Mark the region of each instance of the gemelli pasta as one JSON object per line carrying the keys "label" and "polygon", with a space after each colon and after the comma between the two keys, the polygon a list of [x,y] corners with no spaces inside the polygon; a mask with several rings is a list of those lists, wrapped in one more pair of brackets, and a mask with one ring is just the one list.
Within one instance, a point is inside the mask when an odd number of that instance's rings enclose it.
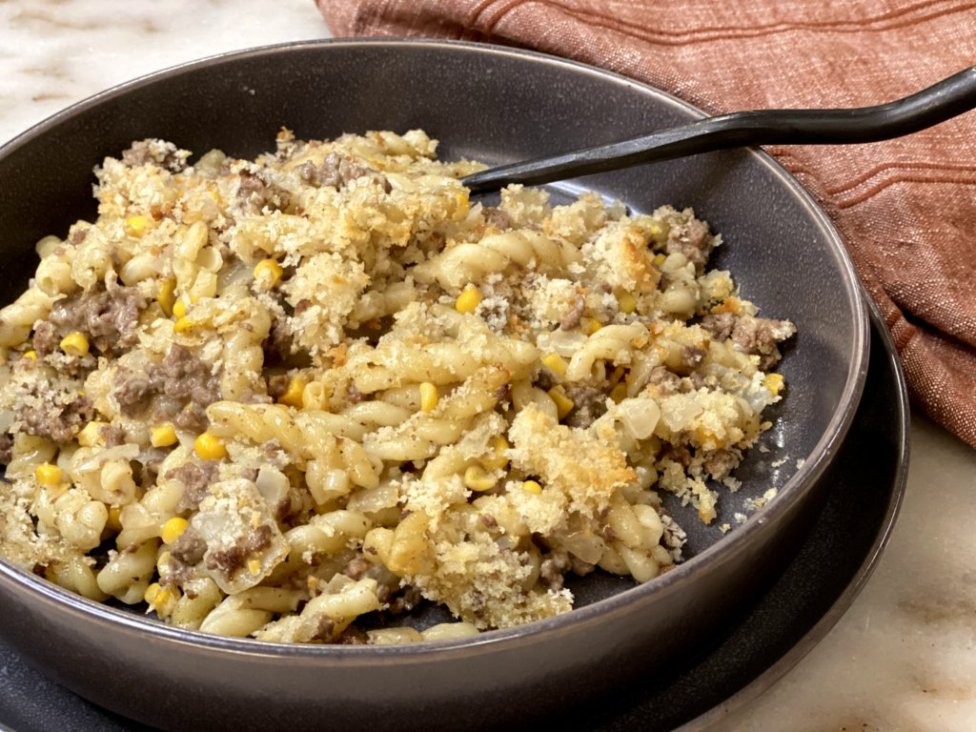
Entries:
{"label": "gemelli pasta", "polygon": [[[278,642],[400,643],[463,636],[551,617],[573,607],[565,576],[599,570],[646,582],[680,562],[684,533],[662,506],[661,492],[677,493],[707,524],[716,518],[717,484],[737,487],[732,472],[768,424],[762,410],[781,398],[785,380],[773,371],[793,324],[760,317],[726,272],[705,268],[718,237],[689,210],[633,214],[590,193],[567,205],[552,205],[545,191],[510,185],[496,207],[472,202],[459,179],[481,165],[436,160],[435,143],[421,131],[343,136],[333,141],[300,141],[283,129],[274,152],[246,162],[212,150],[190,166],[190,153],[160,140],[140,141],[96,169],[98,216],[38,242],[39,265],[28,289],[0,312],[0,459],[7,469],[0,491],[0,556],[86,597],[139,605],[177,627]],[[422,601],[445,606],[457,621],[417,631],[403,620]]]}

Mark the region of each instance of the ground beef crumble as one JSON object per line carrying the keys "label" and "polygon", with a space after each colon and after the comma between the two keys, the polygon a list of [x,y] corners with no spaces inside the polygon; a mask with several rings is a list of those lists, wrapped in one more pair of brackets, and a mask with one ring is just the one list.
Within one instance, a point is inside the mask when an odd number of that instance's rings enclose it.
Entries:
{"label": "ground beef crumble", "polygon": [[189,510],[196,510],[207,493],[207,489],[217,476],[218,463],[214,461],[204,461],[199,463],[189,462],[185,463],[178,468],[168,471],[165,476],[168,479],[180,481],[183,485],[183,493],[176,507],[177,511],[181,512]]}
{"label": "ground beef crumble", "polygon": [[146,307],[146,300],[137,288],[112,285],[107,288],[100,286],[95,290],[73,294],[55,302],[47,320],[36,324],[33,342],[34,348],[38,355],[43,357],[54,351],[63,337],[69,333],[78,331],[87,335],[90,345],[102,354],[116,356],[125,352],[137,343],[140,312]]}
{"label": "ground beef crumble", "polygon": [[136,416],[142,414],[158,396],[165,395],[165,406],[160,406],[159,422],[170,418],[178,427],[201,432],[207,425],[205,408],[220,397],[219,377],[212,373],[211,367],[199,359],[188,348],[174,343],[161,362],[150,367],[145,373],[119,369],[118,384],[112,393],[125,416]]}

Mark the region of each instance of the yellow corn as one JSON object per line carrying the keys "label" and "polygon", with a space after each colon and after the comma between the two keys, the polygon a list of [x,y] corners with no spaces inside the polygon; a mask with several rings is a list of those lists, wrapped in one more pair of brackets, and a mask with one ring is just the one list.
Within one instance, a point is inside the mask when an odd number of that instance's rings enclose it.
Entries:
{"label": "yellow corn", "polygon": [[486,468],[493,469],[497,469],[505,467],[509,461],[507,455],[507,451],[510,446],[507,440],[502,435],[497,435],[491,441],[492,453],[482,458],[481,462]]}
{"label": "yellow corn", "polygon": [[620,403],[627,395],[627,385],[624,383],[619,383],[611,390],[610,395],[611,399],[616,403]]}
{"label": "yellow corn", "polygon": [[253,273],[254,279],[264,287],[271,288],[278,284],[282,278],[283,272],[282,268],[276,260],[269,258],[260,261],[254,268]]}
{"label": "yellow corn", "polygon": [[542,486],[538,482],[534,480],[527,480],[522,483],[522,489],[527,492],[537,494],[541,494],[542,490]]}
{"label": "yellow corn", "polygon": [[194,448],[196,453],[200,458],[208,460],[216,460],[223,459],[227,454],[226,448],[222,440],[218,437],[208,432],[204,432],[197,437],[194,443]]}
{"label": "yellow corn", "polygon": [[35,471],[35,477],[38,483],[43,486],[52,488],[60,485],[62,481],[63,476],[61,468],[56,465],[48,463],[43,463],[36,466]]}
{"label": "yellow corn", "polygon": [[180,320],[186,316],[187,308],[185,301],[181,300],[177,300],[172,306],[172,315]]}
{"label": "yellow corn", "polygon": [[175,303],[175,279],[171,278],[167,278],[161,282],[159,292],[157,296],[157,301],[167,317],[173,314]]}
{"label": "yellow corn", "polygon": [[133,215],[128,217],[125,221],[124,227],[127,234],[134,237],[142,237],[153,224],[153,220],[147,216],[141,215]]}
{"label": "yellow corn", "polygon": [[189,318],[184,316],[179,318],[174,325],[174,332],[178,333],[182,333],[192,329],[195,324]]}
{"label": "yellow corn", "polygon": [[159,616],[166,617],[171,614],[179,597],[179,592],[174,588],[164,588],[158,583],[152,583],[146,589],[144,593],[144,600]]}
{"label": "yellow corn", "polygon": [[494,487],[497,483],[497,478],[493,475],[487,472],[480,466],[476,465],[472,465],[465,470],[464,477],[464,484],[470,489],[477,492],[486,491]]}
{"label": "yellow corn", "polygon": [[653,264],[659,267],[663,265],[667,258],[665,254],[659,253],[654,256],[653,260]]}
{"label": "yellow corn", "polygon": [[71,332],[61,340],[60,347],[65,353],[71,356],[80,357],[87,355],[89,352],[89,342],[87,337],[79,331]]}
{"label": "yellow corn", "polygon": [[103,446],[105,441],[102,431],[103,427],[107,426],[107,423],[100,421],[90,421],[78,434],[76,439],[81,447],[94,447]]}
{"label": "yellow corn", "polygon": [[37,356],[36,352],[32,349],[27,351],[22,354],[22,358],[26,358],[27,359],[37,361]]}
{"label": "yellow corn", "polygon": [[301,409],[303,406],[303,395],[306,384],[306,379],[296,376],[291,379],[285,392],[277,400],[279,403]]}
{"label": "yellow corn", "polygon": [[261,571],[262,566],[260,561],[256,558],[252,558],[247,561],[247,566],[249,573],[253,576],[257,576]]}
{"label": "yellow corn", "polygon": [[572,410],[575,405],[573,401],[568,397],[561,386],[556,386],[548,390],[548,394],[556,404],[558,417],[562,419]]}
{"label": "yellow corn", "polygon": [[468,286],[457,298],[455,304],[455,309],[461,313],[474,313],[482,299],[480,291],[475,286]]}
{"label": "yellow corn", "polygon": [[649,231],[651,236],[656,243],[661,244],[667,240],[670,228],[670,225],[666,222],[657,223],[657,222],[650,224]]}
{"label": "yellow corn", "polygon": [[423,412],[431,412],[436,406],[438,402],[438,394],[436,386],[429,382],[424,382],[419,385],[421,404],[421,408]]}
{"label": "yellow corn", "polygon": [[598,319],[589,317],[581,318],[581,325],[583,330],[586,334],[591,335],[600,330],[603,326]]}
{"label": "yellow corn", "polygon": [[552,371],[555,374],[560,377],[564,377],[568,366],[567,362],[559,355],[554,353],[546,355],[542,360],[542,364]]}
{"label": "yellow corn", "polygon": [[785,379],[780,373],[768,373],[764,379],[764,384],[769,391],[775,396],[779,395],[785,385]]}
{"label": "yellow corn", "polygon": [[160,537],[165,544],[170,545],[178,540],[188,527],[188,521],[181,517],[173,517],[166,521],[163,525],[161,529]]}
{"label": "yellow corn", "polygon": [[619,311],[628,314],[633,313],[636,308],[636,299],[630,292],[625,292],[617,297]]}
{"label": "yellow corn", "polygon": [[153,447],[169,447],[177,443],[178,437],[174,425],[167,422],[152,429],[150,433],[150,442]]}

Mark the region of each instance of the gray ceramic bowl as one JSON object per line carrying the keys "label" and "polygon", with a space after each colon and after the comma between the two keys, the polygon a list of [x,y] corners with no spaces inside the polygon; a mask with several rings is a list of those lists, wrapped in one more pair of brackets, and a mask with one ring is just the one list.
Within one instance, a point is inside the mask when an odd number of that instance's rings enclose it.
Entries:
{"label": "gray ceramic bowl", "polygon": [[[403,647],[287,646],[218,638],[172,629],[138,615],[91,603],[0,562],[0,633],[29,660],[82,696],[124,715],[162,728],[307,729],[324,727],[382,729],[480,727],[516,721],[567,707],[633,673],[665,673],[674,654],[693,652],[696,640],[733,622],[738,604],[773,574],[798,543],[819,499],[818,480],[840,445],[857,407],[867,368],[868,320],[855,274],[834,228],[796,181],[762,152],[739,150],[591,177],[581,183],[642,211],[667,203],[692,207],[726,238],[717,263],[732,270],[746,296],[771,315],[793,319],[800,331],[781,365],[791,389],[765,439],[770,453],[753,452],[739,473],[744,488],[723,502],[722,522],[772,485],[780,488],[776,500],[726,536],[679,515],[691,534],[689,562],[643,586],[592,576],[576,587],[582,607],[565,616],[468,640]],[[13,299],[34,266],[32,244],[45,233],[63,232],[72,220],[93,215],[91,169],[105,155],[116,154],[136,138],[162,137],[199,153],[214,147],[245,157],[270,148],[279,126],[289,126],[300,137],[330,137],[350,130],[423,128],[442,141],[440,155],[506,162],[619,139],[697,118],[701,113],[664,93],[605,72],[546,56],[487,46],[440,42],[334,41],[271,47],[204,60],[123,85],[66,110],[0,148],[0,250],[6,266],[1,302]]]}

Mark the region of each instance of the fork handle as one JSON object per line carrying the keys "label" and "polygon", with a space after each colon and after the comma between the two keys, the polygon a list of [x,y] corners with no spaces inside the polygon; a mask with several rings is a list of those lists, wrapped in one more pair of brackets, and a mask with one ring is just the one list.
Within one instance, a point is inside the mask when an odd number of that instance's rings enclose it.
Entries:
{"label": "fork handle", "polygon": [[828,144],[856,144],[880,141],[906,135],[935,125],[976,107],[976,69],[974,65],[921,91],[901,99],[875,106],[843,109],[793,109],[744,111],[712,117],[627,140],[533,160],[500,166],[466,176],[460,181],[474,192],[492,191],[511,183],[538,184],[652,162],[734,147],[761,145]]}

